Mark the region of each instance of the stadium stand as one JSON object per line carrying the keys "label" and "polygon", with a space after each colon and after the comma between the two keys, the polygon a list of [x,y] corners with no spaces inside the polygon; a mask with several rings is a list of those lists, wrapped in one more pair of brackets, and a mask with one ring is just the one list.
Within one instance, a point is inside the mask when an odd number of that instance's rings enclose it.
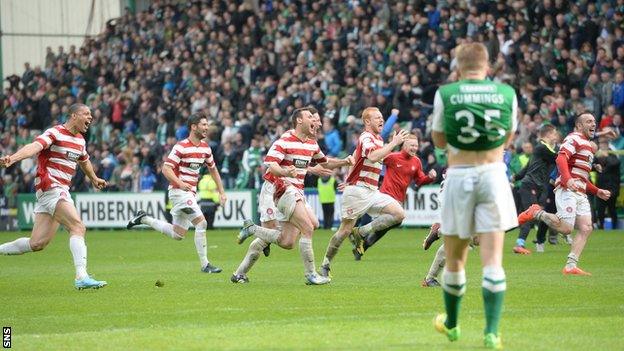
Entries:
{"label": "stadium stand", "polygon": [[[565,136],[572,128],[574,115],[586,109],[594,112],[602,128],[613,128],[619,136],[609,142],[610,150],[624,149],[622,114],[624,110],[624,6],[621,1],[577,2],[557,1],[400,1],[389,4],[383,1],[281,1],[242,2],[208,1],[182,2],[154,1],[148,10],[110,20],[101,35],[86,39],[82,47],[47,49],[45,68],[26,65],[22,76],[11,76],[0,98],[0,154],[13,153],[50,125],[64,122],[70,104],[81,101],[91,107],[95,120],[88,133],[88,151],[98,174],[110,183],[109,191],[166,190],[166,181],[160,173],[162,161],[176,141],[188,135],[185,120],[192,112],[203,111],[210,116],[211,134],[210,141],[227,188],[258,188],[261,170],[256,158],[246,158],[242,155],[262,153],[288,126],[288,115],[295,108],[313,104],[327,120],[330,139],[327,146],[321,131],[320,144],[336,155],[336,145],[342,145],[341,155],[352,151],[359,132],[359,114],[364,106],[376,105],[387,117],[394,106],[400,110],[397,124],[422,136],[420,155],[426,170],[443,168],[444,160],[437,156],[429,138],[428,116],[436,87],[455,78],[452,48],[465,41],[485,42],[492,62],[492,79],[512,84],[519,94],[520,125],[514,146],[521,154],[523,142],[535,142],[537,130],[542,123],[553,123]],[[10,200],[16,192],[33,192],[35,160],[26,160],[1,173],[3,194]],[[71,191],[92,191],[80,171]],[[254,164],[241,164],[246,159]]]}

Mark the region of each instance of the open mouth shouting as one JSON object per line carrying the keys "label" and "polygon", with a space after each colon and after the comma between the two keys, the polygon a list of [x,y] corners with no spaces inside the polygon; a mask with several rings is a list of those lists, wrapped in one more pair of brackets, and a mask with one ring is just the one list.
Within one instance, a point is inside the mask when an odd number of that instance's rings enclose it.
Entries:
{"label": "open mouth shouting", "polygon": [[309,132],[311,136],[315,136],[317,132],[318,128],[318,126],[314,124],[311,124],[309,130]]}

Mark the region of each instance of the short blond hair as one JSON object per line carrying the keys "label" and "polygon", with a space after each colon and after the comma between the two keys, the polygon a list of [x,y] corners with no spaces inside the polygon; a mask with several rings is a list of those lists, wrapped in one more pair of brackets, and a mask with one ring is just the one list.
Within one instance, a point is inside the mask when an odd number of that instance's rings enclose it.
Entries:
{"label": "short blond hair", "polygon": [[367,107],[362,111],[361,118],[363,121],[371,118],[371,115],[375,112],[380,112],[379,108],[375,107]]}
{"label": "short blond hair", "polygon": [[486,47],[481,43],[466,43],[458,46],[455,51],[456,55],[458,70],[461,72],[479,71],[488,67],[489,59],[489,55]]}

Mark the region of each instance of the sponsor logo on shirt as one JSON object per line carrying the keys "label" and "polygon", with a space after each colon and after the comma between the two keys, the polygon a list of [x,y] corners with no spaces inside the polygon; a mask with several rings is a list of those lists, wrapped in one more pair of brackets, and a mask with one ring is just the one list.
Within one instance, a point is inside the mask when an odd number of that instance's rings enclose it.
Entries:
{"label": "sponsor logo on shirt", "polygon": [[309,163],[309,161],[301,159],[294,159],[294,166],[297,168],[307,168]]}
{"label": "sponsor logo on shirt", "polygon": [[71,161],[77,161],[79,159],[80,155],[79,153],[71,152],[72,151],[67,151],[66,153],[66,157]]}
{"label": "sponsor logo on shirt", "polygon": [[188,167],[189,168],[193,170],[197,170],[201,168],[202,164],[198,163],[190,163]]}

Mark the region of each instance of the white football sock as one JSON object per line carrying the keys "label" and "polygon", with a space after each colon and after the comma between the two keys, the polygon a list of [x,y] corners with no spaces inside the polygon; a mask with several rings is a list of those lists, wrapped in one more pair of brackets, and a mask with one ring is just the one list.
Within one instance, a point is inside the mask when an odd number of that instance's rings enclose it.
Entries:
{"label": "white football sock", "polygon": [[369,223],[365,225],[358,228],[357,230],[360,235],[363,236],[388,228],[397,223],[395,217],[389,214],[381,214]]}
{"label": "white football sock", "polygon": [[434,259],[431,265],[428,273],[426,279],[437,278],[445,263],[445,254],[444,245],[441,245],[437,251]]}
{"label": "white football sock", "polygon": [[261,251],[269,244],[259,238],[257,238],[252,241],[246,254],[243,260],[239,266],[234,274],[237,275],[246,274],[251,268],[257,260],[259,256]]}
{"label": "white football sock", "polygon": [[325,256],[322,263],[323,266],[329,266],[333,258],[334,258],[338,251],[340,246],[346,237],[340,236],[338,231],[331,238],[327,248]]}
{"label": "white football sock", "polygon": [[579,259],[575,254],[571,252],[567,257],[566,265],[565,268],[568,269],[572,269],[576,267]]}
{"label": "white football sock", "polygon": [[280,230],[265,228],[257,225],[253,225],[248,229],[253,235],[259,238],[268,243],[277,243],[281,232]]}
{"label": "white football sock", "polygon": [[207,222],[203,221],[195,226],[195,234],[194,238],[196,250],[201,264],[202,269],[207,266],[209,262],[207,256],[207,243],[206,234]]}
{"label": "white football sock", "polygon": [[80,279],[84,278],[88,275],[87,270],[87,248],[84,239],[84,237],[76,235],[72,235],[69,240],[69,244],[70,250],[72,254],[75,267],[76,271],[76,279]]}
{"label": "white football sock", "polygon": [[32,252],[29,242],[30,238],[23,237],[15,240],[11,242],[3,243],[5,244],[0,245],[0,254],[5,255],[20,255],[28,252]]}
{"label": "white football sock", "polygon": [[309,238],[300,237],[299,242],[300,254],[303,260],[304,270],[306,274],[310,274],[315,272],[314,252],[313,251],[312,240]]}
{"label": "white football sock", "polygon": [[160,220],[154,218],[149,216],[146,216],[141,219],[141,223],[145,224],[175,240],[180,240],[183,238],[177,234],[173,229],[173,225],[164,221]]}

